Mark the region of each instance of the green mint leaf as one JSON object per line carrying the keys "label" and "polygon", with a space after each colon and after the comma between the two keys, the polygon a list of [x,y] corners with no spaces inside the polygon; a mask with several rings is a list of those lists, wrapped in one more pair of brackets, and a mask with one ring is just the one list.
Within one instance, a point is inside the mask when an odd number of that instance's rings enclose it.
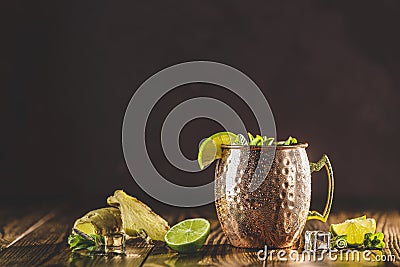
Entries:
{"label": "green mint leaf", "polygon": [[259,135],[256,135],[255,139],[254,137],[253,139],[250,143],[250,145],[255,146],[262,146],[263,142],[263,138]]}
{"label": "green mint leaf", "polygon": [[384,237],[384,234],[382,232],[378,232],[375,234],[377,239],[381,241],[383,241]]}
{"label": "green mint leaf", "polygon": [[250,144],[254,139],[253,135],[249,132],[247,133],[249,138]]}
{"label": "green mint leaf", "polygon": [[270,137],[272,138],[267,138],[265,141],[265,145],[267,146],[271,146],[273,144],[274,138]]}
{"label": "green mint leaf", "polygon": [[284,145],[290,145],[291,139],[291,135],[284,143]]}
{"label": "green mint leaf", "polygon": [[276,146],[284,145],[285,143],[285,141],[278,141],[274,143]]}
{"label": "green mint leaf", "polygon": [[256,135],[256,139],[258,140],[256,144],[256,146],[263,146],[264,140],[262,136],[258,135]]}
{"label": "green mint leaf", "polygon": [[99,246],[104,245],[105,241],[104,242],[104,237],[99,235],[92,234],[90,235],[94,240],[94,242],[96,246]]}
{"label": "green mint leaf", "polygon": [[99,248],[98,246],[89,246],[91,247],[87,247],[86,249],[91,252],[93,252],[100,249]]}
{"label": "green mint leaf", "polygon": [[369,233],[365,234],[364,239],[364,247],[368,249],[383,249],[385,246],[385,244],[383,240],[384,238],[384,234],[381,232],[380,232],[373,234],[374,233]]}
{"label": "green mint leaf", "polygon": [[239,145],[247,146],[248,144],[248,142],[246,138],[242,134],[238,134],[234,142],[234,144]]}
{"label": "green mint leaf", "polygon": [[103,236],[93,234],[89,235],[84,234],[80,231],[75,231],[75,228],[74,230],[75,233],[71,234],[68,238],[68,243],[73,252],[85,249],[89,251],[93,251],[104,246],[105,241]]}
{"label": "green mint leaf", "polygon": [[86,245],[91,245],[96,243],[92,242],[94,241],[88,240],[78,235],[72,234],[68,237],[68,244],[70,245],[70,249],[71,248],[77,247],[83,244]]}
{"label": "green mint leaf", "polygon": [[[248,134],[249,140],[248,144],[254,146],[267,146],[274,145],[278,146],[287,145],[293,145],[298,144],[298,140],[294,137],[290,136],[287,140],[274,142],[274,138],[269,138],[266,136],[261,137],[260,135],[256,135],[255,138],[249,131]],[[236,137],[235,143],[239,144],[243,143],[243,145],[247,145],[247,143],[245,144],[238,139],[243,135],[238,135],[237,139]],[[242,138],[247,141],[244,137]]]}
{"label": "green mint leaf", "polygon": [[68,244],[69,244],[71,248],[77,246],[77,245],[80,241],[80,240],[79,236],[75,235],[70,235],[68,238]]}
{"label": "green mint leaf", "polygon": [[80,244],[82,245],[77,246],[72,249],[73,252],[86,249],[93,247],[94,246],[84,244]]}
{"label": "green mint leaf", "polygon": [[286,141],[285,140],[283,145],[293,145],[298,143],[297,139],[291,136],[289,136],[289,137]]}

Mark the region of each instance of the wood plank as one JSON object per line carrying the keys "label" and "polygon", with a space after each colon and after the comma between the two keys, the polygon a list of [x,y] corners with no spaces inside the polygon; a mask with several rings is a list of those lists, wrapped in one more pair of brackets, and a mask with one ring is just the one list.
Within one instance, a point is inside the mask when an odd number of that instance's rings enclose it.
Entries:
{"label": "wood plank", "polygon": [[135,239],[133,240],[128,240],[127,243],[126,255],[102,255],[84,256],[76,253],[72,253],[68,246],[64,245],[56,255],[48,260],[41,265],[44,266],[113,266],[134,267],[141,266],[144,261],[149,253],[150,253],[154,246],[146,243],[143,240]]}
{"label": "wood plank", "polygon": [[67,238],[70,233],[74,220],[85,212],[70,211],[67,207],[46,215],[40,219],[30,227],[28,227],[27,231],[17,240],[3,249],[0,253],[0,266],[97,266],[140,266],[153,247],[141,240],[137,239],[128,241],[126,255],[122,256],[108,256],[96,255],[90,257],[72,253],[67,244]]}
{"label": "wood plank", "polygon": [[3,207],[0,211],[0,251],[2,250],[31,231],[37,227],[47,219],[50,219],[44,216],[50,212],[50,208],[41,206],[36,206],[26,207],[28,206],[18,207],[20,206],[14,207],[9,206],[7,207]]}
{"label": "wood plank", "polygon": [[3,249],[0,253],[0,266],[39,266],[48,258],[53,254],[58,253],[68,226],[64,221],[58,219],[61,217],[56,217],[56,212],[52,212],[44,217],[35,224],[33,228],[11,245]]}
{"label": "wood plank", "polygon": [[[90,257],[86,256],[82,256],[76,253],[72,253],[66,244],[60,251],[59,254],[48,260],[44,265],[45,266],[117,266],[141,266],[144,262],[146,258],[155,246],[147,244],[147,243],[140,239],[131,239],[127,240],[126,249],[126,255],[123,256],[119,255],[111,255],[107,256],[101,255],[95,255]],[[182,220],[188,213],[178,213],[176,208],[174,211],[168,213],[167,215],[163,217],[170,221]]]}
{"label": "wood plank", "polygon": [[386,255],[392,255],[395,257],[397,265],[400,266],[400,215],[398,211],[393,212],[382,214],[381,218],[377,224],[377,231],[382,231],[385,236],[385,241],[386,245],[385,252]]}
{"label": "wood plank", "polygon": [[[205,245],[199,252],[190,255],[180,254],[159,243],[155,246],[151,246],[137,239],[128,241],[133,243],[127,244],[127,256],[98,256],[89,257],[71,253],[66,242],[74,219],[85,212],[74,212],[62,210],[46,214],[42,211],[28,213],[19,217],[10,214],[1,218],[4,233],[3,237],[13,237],[2,239],[3,249],[0,253],[0,266],[143,266],[147,267],[166,266],[176,267],[187,266],[262,266],[263,262],[257,258],[257,249],[242,249],[233,247],[229,245],[219,225],[214,209],[181,209],[174,212],[168,212],[167,220],[172,224],[187,218],[204,217],[211,221],[211,233]],[[399,244],[400,228],[400,215],[398,211],[384,213],[376,212],[355,213],[343,212],[333,213],[327,224],[317,221],[308,221],[305,230],[327,230],[330,223],[337,223],[349,218],[360,216],[364,214],[377,220],[377,231],[384,231],[387,246],[382,255],[376,250],[372,256],[393,255],[396,259],[395,265],[400,263],[400,249]],[[351,266],[371,266],[394,265],[388,262],[366,262],[361,261],[346,263]],[[295,265],[317,265],[326,264],[333,265],[344,264],[344,262],[327,260],[320,262],[299,261]],[[292,263],[279,261],[276,256],[267,262],[276,265],[286,265]],[[20,230],[12,232],[13,225]],[[298,245],[302,247],[304,243],[302,238]],[[3,209],[0,214],[6,214]],[[18,226],[18,222],[25,227]]]}
{"label": "wood plank", "polygon": [[[262,266],[264,262],[260,261],[257,256],[258,249],[242,249],[233,247],[228,244],[216,218],[211,218],[212,231],[204,247],[200,251],[192,255],[180,254],[164,246],[157,247],[151,252],[143,266],[148,267],[163,267],[168,266],[172,267],[189,266]],[[359,214],[346,212],[340,212],[332,215],[327,223],[323,223],[319,221],[311,221],[307,222],[305,230],[323,230],[327,231],[330,224],[344,221],[346,219],[364,215],[377,219],[377,231],[384,231],[385,235],[385,241],[388,247],[382,254],[380,251],[374,251],[370,258],[375,261],[377,256],[395,254],[399,257],[399,234],[400,218],[398,212],[392,213],[385,215],[381,213],[363,212]],[[359,257],[360,261],[353,262],[333,261],[326,257],[323,261],[308,262],[307,257],[303,260],[294,262],[289,260],[283,262],[278,259],[275,253],[273,258],[267,260],[274,265],[284,265],[292,263],[308,266],[325,264],[334,265],[341,265],[346,264],[352,266],[379,266],[386,265],[391,266],[400,261],[398,258],[394,264],[390,262],[367,262],[362,260],[362,250],[353,257]],[[298,247],[303,247],[304,241],[303,234]],[[389,222],[385,217],[390,217]],[[341,254],[337,254],[339,258]]]}

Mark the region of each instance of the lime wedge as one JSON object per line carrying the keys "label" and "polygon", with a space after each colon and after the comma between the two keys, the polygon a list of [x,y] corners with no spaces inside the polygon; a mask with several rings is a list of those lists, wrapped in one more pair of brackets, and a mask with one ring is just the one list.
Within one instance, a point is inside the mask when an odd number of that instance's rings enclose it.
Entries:
{"label": "lime wedge", "polygon": [[362,245],[364,241],[364,237],[366,233],[375,233],[376,229],[376,223],[375,219],[371,218],[367,218],[364,216],[358,218],[346,220],[345,222],[337,224],[332,224],[330,227],[330,231],[336,236],[347,235],[347,243],[350,245]]}
{"label": "lime wedge", "polygon": [[353,219],[356,220],[366,220],[366,218],[367,220],[366,215],[359,217]]}
{"label": "lime wedge", "polygon": [[201,170],[210,164],[216,159],[221,158],[221,145],[223,144],[228,145],[234,142],[237,137],[237,135],[230,132],[219,132],[209,137],[202,142],[198,154],[198,162]]}
{"label": "lime wedge", "polygon": [[187,253],[191,253],[195,252],[202,247],[206,240],[210,232],[210,223],[206,219],[200,218],[193,219],[188,219],[181,222],[175,225],[166,233],[165,237],[165,241],[169,247],[179,252]]}

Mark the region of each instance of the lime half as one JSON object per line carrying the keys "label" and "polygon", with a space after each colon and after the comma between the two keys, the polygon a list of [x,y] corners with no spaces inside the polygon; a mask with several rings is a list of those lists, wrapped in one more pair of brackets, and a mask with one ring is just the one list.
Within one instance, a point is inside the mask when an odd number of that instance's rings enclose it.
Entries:
{"label": "lime half", "polygon": [[371,218],[367,218],[364,216],[358,218],[346,220],[345,222],[337,224],[332,224],[330,227],[331,232],[336,236],[347,235],[347,243],[350,245],[362,245],[364,241],[364,237],[366,233],[375,233],[376,229],[376,223],[375,219]]}
{"label": "lime half", "polygon": [[210,164],[216,159],[221,158],[221,145],[223,144],[228,145],[234,142],[237,136],[236,134],[229,132],[219,132],[209,137],[202,142],[199,149],[198,156],[198,162],[201,170]]}
{"label": "lime half", "polygon": [[188,219],[181,222],[175,225],[166,233],[165,237],[165,241],[169,247],[179,252],[187,253],[191,253],[195,252],[202,247],[206,240],[210,232],[210,223],[206,219],[200,218],[193,219]]}

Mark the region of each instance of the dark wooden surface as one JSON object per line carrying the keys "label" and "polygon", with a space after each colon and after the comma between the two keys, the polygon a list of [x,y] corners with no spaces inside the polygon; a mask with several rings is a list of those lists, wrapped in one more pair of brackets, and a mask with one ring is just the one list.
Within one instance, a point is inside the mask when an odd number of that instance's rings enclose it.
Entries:
{"label": "dark wooden surface", "polygon": [[[102,256],[86,257],[71,253],[66,242],[74,219],[88,210],[72,210],[66,207],[54,209],[43,207],[34,208],[2,209],[0,213],[0,266],[136,266],[155,267],[168,266],[172,267],[185,266],[263,266],[264,263],[257,258],[257,249],[241,249],[230,246],[220,228],[214,210],[209,207],[205,209],[184,209],[165,212],[164,217],[169,221],[171,225],[186,218],[197,217],[204,217],[210,220],[213,228],[205,246],[197,253],[190,255],[180,254],[173,251],[161,244],[155,245],[149,245],[139,240],[134,241],[127,246],[127,256]],[[308,221],[305,229],[323,229],[327,230],[330,223],[336,223],[346,219],[364,214],[377,220],[377,231],[382,231],[385,235],[386,249],[382,252],[374,251],[370,259],[374,260],[377,256],[390,255],[396,262],[367,262],[362,259],[358,262],[331,261],[327,260],[314,262],[305,261],[297,262],[281,262],[274,256],[272,260],[267,260],[267,265],[278,265],[297,264],[309,266],[314,265],[328,265],[370,266],[395,265],[400,266],[400,215],[398,211],[378,212],[367,212],[362,213],[344,212],[332,213],[327,224],[316,221]]]}

